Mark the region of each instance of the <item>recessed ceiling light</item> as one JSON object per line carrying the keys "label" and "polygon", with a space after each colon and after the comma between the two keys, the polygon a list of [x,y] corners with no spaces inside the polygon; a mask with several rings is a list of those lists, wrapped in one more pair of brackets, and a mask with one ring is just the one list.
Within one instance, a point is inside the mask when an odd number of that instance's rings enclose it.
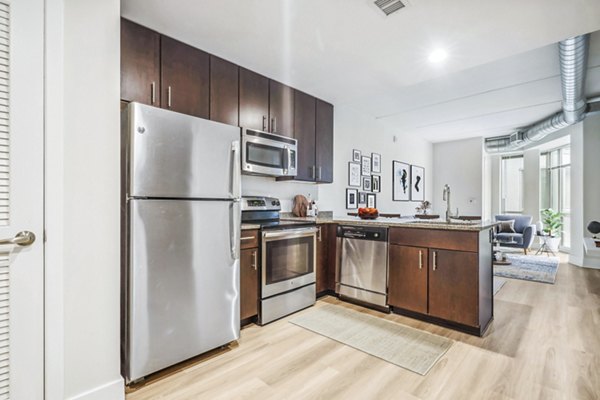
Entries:
{"label": "recessed ceiling light", "polygon": [[430,62],[435,63],[439,63],[445,60],[448,56],[447,52],[445,50],[441,49],[434,49],[430,54],[428,58]]}

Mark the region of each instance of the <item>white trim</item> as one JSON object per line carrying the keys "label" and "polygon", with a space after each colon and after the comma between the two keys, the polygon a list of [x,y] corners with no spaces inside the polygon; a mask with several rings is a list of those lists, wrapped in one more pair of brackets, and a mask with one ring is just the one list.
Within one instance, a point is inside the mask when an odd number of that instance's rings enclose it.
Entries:
{"label": "white trim", "polygon": [[51,399],[64,399],[64,394],[64,312],[64,298],[63,275],[64,256],[63,247],[64,183],[63,179],[64,109],[63,105],[64,93],[63,59],[64,55],[64,0],[45,0],[45,66],[46,72],[45,95],[45,182],[52,183],[45,185],[45,233],[47,242],[45,248],[45,398]]}
{"label": "white trim", "polygon": [[124,382],[122,378],[115,380],[70,398],[70,400],[107,400],[105,399],[117,400],[124,399],[125,395],[123,388],[124,386]]}
{"label": "white trim", "polygon": [[573,265],[581,267],[583,266],[583,257],[572,255],[574,254],[570,254],[569,257],[568,262]]}

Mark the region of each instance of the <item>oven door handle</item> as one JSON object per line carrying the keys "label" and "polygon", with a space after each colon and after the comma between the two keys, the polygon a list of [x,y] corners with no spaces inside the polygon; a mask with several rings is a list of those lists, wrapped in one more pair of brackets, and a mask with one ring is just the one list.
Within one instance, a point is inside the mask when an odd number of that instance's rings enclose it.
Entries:
{"label": "oven door handle", "polygon": [[318,227],[310,227],[312,228],[292,229],[287,229],[278,231],[274,231],[268,232],[270,231],[263,232],[263,238],[266,239],[282,239],[280,238],[289,239],[296,238],[306,236],[315,235],[318,231]]}
{"label": "oven door handle", "polygon": [[282,164],[283,173],[286,174],[288,173],[290,162],[291,156],[291,152],[288,146],[285,146],[284,150],[283,165]]}

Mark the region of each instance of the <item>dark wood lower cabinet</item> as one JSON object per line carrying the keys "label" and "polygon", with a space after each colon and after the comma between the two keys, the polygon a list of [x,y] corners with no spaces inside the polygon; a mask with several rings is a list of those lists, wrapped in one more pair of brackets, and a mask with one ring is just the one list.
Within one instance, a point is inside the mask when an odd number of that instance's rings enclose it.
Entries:
{"label": "dark wood lower cabinet", "polygon": [[242,321],[246,320],[255,316],[258,314],[258,295],[259,289],[258,284],[259,280],[258,269],[258,248],[242,249],[241,251],[240,258],[240,317]]}
{"label": "dark wood lower cabinet", "polygon": [[393,245],[389,245],[389,286],[388,303],[393,306],[424,314],[428,312],[428,249],[424,248]]}
{"label": "dark wood lower cabinet", "polygon": [[317,243],[316,254],[317,258],[315,270],[316,276],[316,290],[317,294],[327,291],[329,286],[328,282],[329,276],[328,269],[329,265],[328,248],[328,224],[322,224],[318,226],[319,231],[317,235]]}
{"label": "dark wood lower cabinet", "polygon": [[479,321],[478,303],[479,299],[478,257],[477,253],[458,251],[454,251],[430,249],[429,284],[429,315],[471,326],[479,326]]}

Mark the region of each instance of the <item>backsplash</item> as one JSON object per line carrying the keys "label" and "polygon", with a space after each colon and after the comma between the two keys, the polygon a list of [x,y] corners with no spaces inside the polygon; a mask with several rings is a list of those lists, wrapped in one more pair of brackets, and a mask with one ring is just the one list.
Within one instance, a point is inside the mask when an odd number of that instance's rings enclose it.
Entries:
{"label": "backsplash", "polygon": [[291,212],[293,205],[293,199],[296,194],[301,194],[314,200],[318,202],[318,186],[313,183],[307,183],[291,181],[278,181],[274,178],[269,177],[246,175],[242,175],[242,192],[243,196],[266,196],[279,198],[281,202],[281,207],[283,212]]}

